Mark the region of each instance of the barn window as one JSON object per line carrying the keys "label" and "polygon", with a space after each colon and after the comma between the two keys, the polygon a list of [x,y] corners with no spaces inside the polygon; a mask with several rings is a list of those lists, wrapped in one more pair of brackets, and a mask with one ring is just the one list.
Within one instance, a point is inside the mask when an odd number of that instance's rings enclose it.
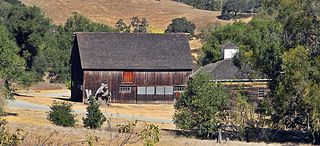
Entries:
{"label": "barn window", "polygon": [[133,82],[133,72],[131,71],[125,71],[123,72],[122,81],[125,82],[131,82],[129,83]]}
{"label": "barn window", "polygon": [[158,86],[157,88],[156,86],[156,95],[164,95],[165,91],[165,87]]}
{"label": "barn window", "polygon": [[265,95],[265,89],[263,88],[259,88],[258,91],[258,96],[259,98],[263,98]]}
{"label": "barn window", "polygon": [[138,89],[137,94],[140,95],[145,95],[146,93],[146,87],[138,87]]}
{"label": "barn window", "polygon": [[131,93],[131,87],[129,86],[120,86],[119,89],[119,93]]}
{"label": "barn window", "polygon": [[183,92],[185,88],[185,86],[174,86],[174,89],[173,87],[174,92]]}
{"label": "barn window", "polygon": [[165,89],[165,94],[168,95],[172,95],[173,93],[173,86],[166,86]]}
{"label": "barn window", "polygon": [[146,93],[147,95],[151,95],[155,94],[155,87],[146,87]]}

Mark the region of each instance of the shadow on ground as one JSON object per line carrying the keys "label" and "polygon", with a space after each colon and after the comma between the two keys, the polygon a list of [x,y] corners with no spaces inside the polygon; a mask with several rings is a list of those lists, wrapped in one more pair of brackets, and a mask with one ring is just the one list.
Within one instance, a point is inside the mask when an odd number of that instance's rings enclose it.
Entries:
{"label": "shadow on ground", "polygon": [[[246,128],[243,133],[231,132],[230,131],[226,132],[222,132],[222,135],[223,139],[235,140],[239,141],[254,142],[277,143],[282,143],[311,144],[319,145],[320,143],[320,133],[316,134],[312,134],[312,132],[293,130],[281,130],[266,128]],[[182,136],[189,137],[194,135],[189,131],[176,130],[166,129],[161,129],[163,130],[177,135],[178,136]],[[207,139],[217,139],[218,137],[218,133],[216,132],[207,137],[209,138]],[[283,145],[286,146],[290,146],[287,144]]]}

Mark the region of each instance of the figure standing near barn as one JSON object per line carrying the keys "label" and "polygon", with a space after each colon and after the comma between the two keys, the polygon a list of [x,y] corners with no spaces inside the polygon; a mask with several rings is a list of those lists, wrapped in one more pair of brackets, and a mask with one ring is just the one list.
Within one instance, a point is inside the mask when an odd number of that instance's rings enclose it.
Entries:
{"label": "figure standing near barn", "polygon": [[101,103],[106,103],[109,107],[111,99],[111,94],[108,87],[108,84],[106,84],[102,83],[100,87],[97,90],[95,94],[95,97],[97,101]]}

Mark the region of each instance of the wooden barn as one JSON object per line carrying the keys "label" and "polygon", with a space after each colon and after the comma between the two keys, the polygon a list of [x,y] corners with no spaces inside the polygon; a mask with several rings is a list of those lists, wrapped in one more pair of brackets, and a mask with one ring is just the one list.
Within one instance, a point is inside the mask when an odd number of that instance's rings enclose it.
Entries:
{"label": "wooden barn", "polygon": [[70,61],[72,68],[72,89],[71,98],[76,101],[86,102],[88,96],[86,91],[96,92],[99,87],[103,84],[107,84],[111,95],[111,102],[116,103],[173,103],[175,99],[179,97],[184,88],[191,73],[193,65],[187,36],[183,34],[153,34],[131,33],[107,33],[99,32],[97,33],[75,33],[75,36]]}

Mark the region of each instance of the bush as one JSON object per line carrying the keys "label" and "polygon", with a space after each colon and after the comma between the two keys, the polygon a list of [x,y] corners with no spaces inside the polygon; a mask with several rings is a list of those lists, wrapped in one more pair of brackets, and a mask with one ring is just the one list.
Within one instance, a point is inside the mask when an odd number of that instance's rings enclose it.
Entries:
{"label": "bush", "polygon": [[[124,145],[137,143],[139,141],[143,141],[143,145],[146,146],[153,146],[160,141],[159,135],[160,135],[159,127],[153,124],[148,124],[144,123],[143,126],[144,127],[137,127],[137,121],[133,122],[130,122],[129,120],[128,124],[121,124],[117,125],[118,132],[117,136],[114,137],[115,141],[120,141],[120,145]],[[138,131],[138,129],[143,129],[140,131]]]}
{"label": "bush", "polygon": [[228,95],[226,91],[220,85],[209,81],[209,76],[205,73],[201,72],[188,82],[187,88],[185,92],[175,105],[174,122],[177,127],[183,130],[191,131],[191,133],[199,137],[206,138],[210,134],[211,134],[217,130],[221,122],[221,117],[219,116],[219,112],[224,110],[227,105],[227,99]]}
{"label": "bush", "polygon": [[65,80],[65,85],[67,89],[71,90],[71,82],[72,81],[68,80],[66,82]]}
{"label": "bush", "polygon": [[195,28],[196,30],[196,25],[190,21],[189,21],[184,17],[180,18],[177,18],[173,19],[171,24],[169,25],[165,31],[165,33],[190,33],[191,36],[195,35],[194,34]]}
{"label": "bush", "polygon": [[7,127],[6,128],[7,123],[8,122],[2,119],[0,119],[0,146],[10,146],[17,145],[23,138],[24,137],[22,133],[21,134],[22,130],[18,129],[14,134],[9,133]]}
{"label": "bush", "polygon": [[56,125],[67,127],[74,126],[76,122],[75,117],[75,116],[73,113],[72,106],[70,103],[64,102],[58,102],[54,101],[53,105],[50,108],[51,110],[48,115],[48,120],[55,124]]}
{"label": "bush", "polygon": [[100,128],[102,124],[106,121],[106,117],[101,112],[99,108],[99,104],[94,97],[95,96],[90,96],[89,100],[89,104],[87,108],[86,108],[87,110],[86,117],[83,118],[83,123],[85,127],[89,127],[91,129],[95,129]]}
{"label": "bush", "polygon": [[140,138],[140,139],[144,141],[144,146],[153,146],[160,141],[160,136],[159,138],[160,133],[159,131],[159,127],[154,125],[155,124],[145,124],[144,127],[144,129],[138,134]]}

